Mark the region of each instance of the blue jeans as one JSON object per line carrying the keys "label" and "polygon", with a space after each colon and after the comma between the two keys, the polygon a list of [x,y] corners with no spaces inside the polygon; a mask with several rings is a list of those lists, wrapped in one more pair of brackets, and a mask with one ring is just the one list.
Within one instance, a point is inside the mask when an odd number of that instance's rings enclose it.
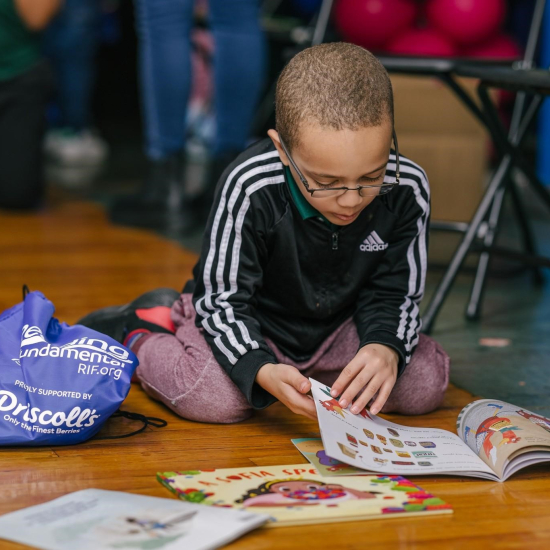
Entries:
{"label": "blue jeans", "polygon": [[[139,51],[141,90],[146,138],[146,155],[156,161],[184,148],[187,106],[191,87],[191,50],[190,35],[193,23],[193,12],[194,0],[135,0],[136,22],[140,46]],[[245,148],[264,77],[265,45],[259,17],[260,0],[209,0],[210,21],[215,44],[214,65],[214,105],[216,116],[216,135],[213,154],[217,155],[232,151],[239,151]]]}
{"label": "blue jeans", "polygon": [[99,41],[99,0],[65,0],[61,11],[49,26],[44,34],[43,50],[53,66],[57,87],[57,100],[60,113],[59,120],[55,121],[56,125],[69,127],[78,131],[91,125],[91,103],[96,71],[95,66],[96,61],[95,57]]}

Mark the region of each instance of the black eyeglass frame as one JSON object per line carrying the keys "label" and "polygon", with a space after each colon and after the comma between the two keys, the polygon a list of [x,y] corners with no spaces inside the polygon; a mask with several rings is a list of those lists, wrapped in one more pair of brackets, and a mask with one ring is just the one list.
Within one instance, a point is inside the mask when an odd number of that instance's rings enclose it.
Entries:
{"label": "black eyeglass frame", "polygon": [[361,197],[363,196],[361,190],[370,188],[373,189],[385,190],[384,192],[380,192],[380,194],[385,194],[391,191],[394,187],[399,185],[400,181],[400,169],[398,144],[395,129],[392,132],[392,137],[396,158],[396,174],[394,183],[384,183],[377,185],[362,185],[354,188],[344,187],[333,187],[327,188],[311,189],[307,180],[296,164],[289,152],[280,134],[279,135],[279,140],[284,151],[292,166],[298,175],[306,191],[314,198],[316,192],[321,194],[318,198],[326,191],[344,191],[340,196],[349,191],[357,191]]}

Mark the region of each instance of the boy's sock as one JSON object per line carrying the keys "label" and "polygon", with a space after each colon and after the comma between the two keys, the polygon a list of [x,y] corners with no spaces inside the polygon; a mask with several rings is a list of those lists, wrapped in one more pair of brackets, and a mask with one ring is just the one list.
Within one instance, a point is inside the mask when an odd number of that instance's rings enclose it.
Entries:
{"label": "boy's sock", "polygon": [[134,351],[134,347],[138,348],[137,342],[143,338],[141,337],[152,334],[151,330],[143,329],[136,329],[128,334],[123,342],[123,345]]}
{"label": "boy's sock", "polygon": [[[146,329],[136,329],[128,334],[122,344],[127,347],[133,351],[137,355],[139,349],[148,338],[150,336],[154,333]],[[137,374],[137,368],[131,379],[131,383],[138,383],[139,381]]]}

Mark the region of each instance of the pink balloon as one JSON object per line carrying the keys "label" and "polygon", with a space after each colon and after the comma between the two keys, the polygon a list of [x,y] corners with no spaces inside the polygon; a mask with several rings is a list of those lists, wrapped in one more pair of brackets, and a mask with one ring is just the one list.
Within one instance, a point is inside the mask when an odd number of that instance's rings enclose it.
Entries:
{"label": "pink balloon", "polygon": [[441,33],[433,29],[410,29],[394,39],[390,43],[386,49],[389,53],[401,55],[439,57],[454,57],[457,53],[457,47]]}
{"label": "pink balloon", "polygon": [[346,40],[369,49],[378,49],[385,45],[393,36],[404,31],[413,24],[418,8],[417,4],[412,0],[338,0],[334,13],[336,25]]}
{"label": "pink balloon", "polygon": [[498,31],[505,17],[506,7],[505,0],[428,0],[426,11],[427,17],[431,25],[444,33],[457,43],[461,45],[471,45],[487,39]]}
{"label": "pink balloon", "polygon": [[522,57],[522,53],[520,48],[516,42],[509,36],[502,34],[494,37],[483,43],[465,48],[461,52],[461,54],[467,57],[494,59],[506,59],[515,60]]}

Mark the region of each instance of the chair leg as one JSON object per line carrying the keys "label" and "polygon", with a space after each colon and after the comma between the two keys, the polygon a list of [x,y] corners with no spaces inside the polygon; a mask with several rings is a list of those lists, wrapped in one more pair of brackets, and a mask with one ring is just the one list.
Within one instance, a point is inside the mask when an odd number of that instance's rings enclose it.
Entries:
{"label": "chair leg", "polygon": [[[522,242],[525,250],[529,255],[537,256],[537,248],[534,233],[529,220],[528,214],[526,213],[525,206],[518,190],[516,182],[512,181],[510,188],[513,206],[521,233]],[[541,286],[544,282],[544,278],[541,269],[538,267],[533,267],[533,280],[536,286]]]}
{"label": "chair leg", "polygon": [[[491,257],[490,252],[481,252],[470,296],[469,302],[466,308],[466,318],[470,320],[475,320],[479,319],[481,313],[482,301],[487,279],[489,265]],[[496,193],[492,204],[487,227],[487,231],[483,239],[483,244],[488,247],[492,246],[497,234],[506,189],[503,185]]]}
{"label": "chair leg", "polygon": [[534,169],[527,163],[522,159],[517,165],[521,172],[525,175],[533,189],[538,195],[541,200],[546,206],[550,210],[550,193],[546,187],[538,178]]}
{"label": "chair leg", "polygon": [[495,196],[509,172],[512,165],[512,160],[511,156],[507,154],[503,158],[493,176],[485,193],[463,238],[454,254],[450,264],[434,293],[423,316],[423,332],[430,334],[438,314],[471,247],[477,235],[479,228],[494,200]]}

